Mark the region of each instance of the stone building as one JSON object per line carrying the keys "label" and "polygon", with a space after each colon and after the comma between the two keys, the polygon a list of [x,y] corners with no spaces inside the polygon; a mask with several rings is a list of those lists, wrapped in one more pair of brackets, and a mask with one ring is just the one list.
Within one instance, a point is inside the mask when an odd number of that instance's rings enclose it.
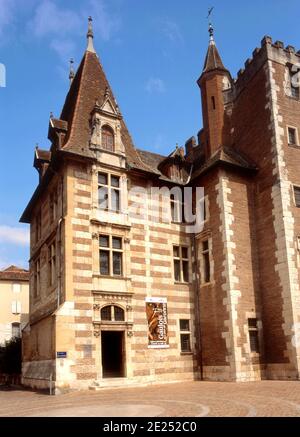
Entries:
{"label": "stone building", "polygon": [[14,337],[20,337],[22,330],[28,322],[29,310],[29,271],[15,266],[10,266],[0,272],[0,345],[3,345],[7,341]]}
{"label": "stone building", "polygon": [[[187,140],[184,148],[178,147],[166,157],[135,148],[93,45],[93,33],[89,20],[88,45],[76,74],[70,71],[71,85],[59,119],[51,116],[49,126],[50,150],[35,149],[34,165],[39,174],[39,184],[20,220],[31,225],[30,280],[30,321],[24,338],[23,375],[25,384],[35,387],[46,387],[51,374],[57,391],[112,385],[188,380],[193,379],[246,381],[265,379],[299,379],[300,349],[296,336],[300,320],[299,260],[300,256],[300,145],[299,141],[300,111],[299,89],[295,81],[300,55],[291,47],[265,36],[235,80],[224,66],[215,44],[212,27],[204,68],[198,81],[202,102],[203,126],[198,135]],[[193,189],[193,209],[201,202],[200,229],[181,217],[183,200],[176,194],[158,196],[158,203],[148,201],[154,187]],[[199,203],[195,195],[196,187],[205,187]],[[162,213],[168,214],[169,221],[159,219]]]}

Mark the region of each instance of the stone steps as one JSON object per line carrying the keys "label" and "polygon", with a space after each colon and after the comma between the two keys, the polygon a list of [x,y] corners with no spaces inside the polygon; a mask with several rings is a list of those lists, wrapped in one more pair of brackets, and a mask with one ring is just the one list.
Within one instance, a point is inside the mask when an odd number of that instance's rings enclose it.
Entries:
{"label": "stone steps", "polygon": [[131,380],[127,378],[105,378],[100,380],[95,381],[89,386],[89,390],[100,391],[98,390],[109,389],[114,389],[130,387],[140,387],[141,385],[142,384]]}

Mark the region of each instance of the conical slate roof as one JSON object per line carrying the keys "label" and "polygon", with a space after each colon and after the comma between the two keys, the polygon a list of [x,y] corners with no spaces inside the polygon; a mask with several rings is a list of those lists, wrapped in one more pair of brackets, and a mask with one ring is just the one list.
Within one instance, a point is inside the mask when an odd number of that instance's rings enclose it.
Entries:
{"label": "conical slate roof", "polygon": [[[92,155],[89,145],[91,134],[91,129],[90,124],[91,114],[95,106],[96,100],[101,105],[103,104],[108,91],[116,108],[117,105],[108,81],[98,57],[94,51],[86,50],[80,65],[74,78],[64,104],[60,119],[65,120],[68,124],[68,130],[62,150],[68,151],[88,157]],[[148,169],[141,160],[133,144],[131,137],[122,118],[121,120],[121,137],[125,148],[125,152],[128,164],[133,167],[148,171]]]}
{"label": "conical slate roof", "polygon": [[228,72],[227,71],[227,70],[224,66],[221,58],[215,43],[214,41],[210,41],[210,42],[205,60],[204,66],[202,74],[205,73],[215,70],[220,70]]}

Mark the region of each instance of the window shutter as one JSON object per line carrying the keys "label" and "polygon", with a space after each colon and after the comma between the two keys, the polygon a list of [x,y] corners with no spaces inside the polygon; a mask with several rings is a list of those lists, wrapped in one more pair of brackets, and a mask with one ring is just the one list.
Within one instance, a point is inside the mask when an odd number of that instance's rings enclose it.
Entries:
{"label": "window shutter", "polygon": [[12,313],[15,314],[20,314],[21,312],[21,302],[19,301],[12,301]]}
{"label": "window shutter", "polygon": [[16,307],[17,306],[16,310],[17,308],[17,313],[20,314],[21,314],[21,302],[19,301],[15,302],[17,303]]}
{"label": "window shutter", "polygon": [[21,285],[17,283],[13,283],[12,288],[14,293],[19,293],[21,290]]}
{"label": "window shutter", "polygon": [[17,308],[16,301],[12,301],[12,313],[15,314],[17,313]]}

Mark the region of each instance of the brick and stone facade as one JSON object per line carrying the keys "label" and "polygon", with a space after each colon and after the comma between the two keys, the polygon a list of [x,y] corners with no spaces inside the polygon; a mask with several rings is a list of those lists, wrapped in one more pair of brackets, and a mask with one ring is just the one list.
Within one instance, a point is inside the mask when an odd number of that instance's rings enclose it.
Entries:
{"label": "brick and stone facade", "polygon": [[[35,164],[40,176],[39,184],[21,219],[31,224],[30,282],[30,322],[24,334],[23,381],[27,386],[47,388],[52,377],[57,391],[102,386],[190,380],[195,379],[246,381],[265,379],[300,379],[300,349],[293,340],[300,318],[299,262],[300,210],[295,201],[294,187],[300,186],[300,148],[297,131],[300,127],[300,99],[291,92],[291,69],[300,59],[294,49],[265,37],[234,81],[223,64],[212,35],[203,71],[198,81],[202,98],[203,127],[198,134],[198,141],[193,137],[186,142],[185,149],[177,147],[168,157],[136,149],[93,47],[93,34],[90,26],[87,50],[72,82],[60,118],[51,117],[49,125],[50,150],[35,150]],[[156,202],[151,201],[152,188],[193,188],[193,206],[197,206],[196,187],[204,187],[205,215],[200,230],[174,216],[174,211],[180,204],[166,194],[159,196]],[[168,320],[168,347],[150,348],[146,304],[152,298],[167,302]],[[289,144],[289,127],[294,132],[297,144]],[[170,218],[162,221],[163,212]]]}
{"label": "brick and stone facade", "polygon": [[10,341],[15,336],[20,337],[23,329],[28,322],[29,310],[29,271],[25,269],[12,265],[0,271],[0,346],[4,345],[6,341]]}

